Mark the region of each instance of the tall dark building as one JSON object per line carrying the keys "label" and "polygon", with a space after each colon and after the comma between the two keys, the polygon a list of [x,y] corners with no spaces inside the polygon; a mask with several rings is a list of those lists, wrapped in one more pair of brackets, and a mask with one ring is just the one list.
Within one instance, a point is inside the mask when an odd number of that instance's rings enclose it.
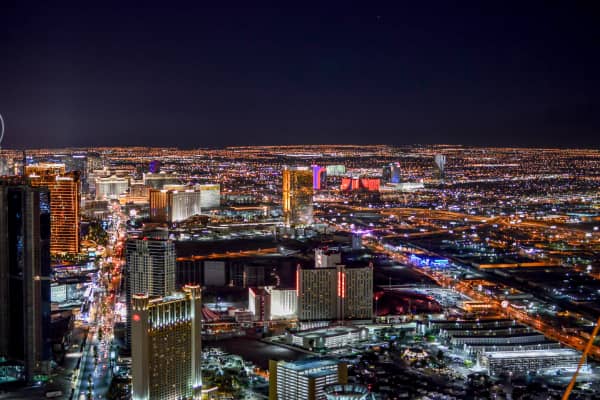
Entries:
{"label": "tall dark building", "polygon": [[50,326],[50,197],[47,188],[33,187],[20,178],[0,179],[0,355],[12,361],[23,362],[25,378],[31,379],[34,374],[47,371],[51,357]]}
{"label": "tall dark building", "polygon": [[176,256],[174,243],[170,240],[154,236],[150,233],[149,236],[129,239],[126,244],[126,274],[127,324],[127,345],[131,346],[131,309],[133,296],[137,294],[162,297],[168,296],[175,291],[175,270]]}

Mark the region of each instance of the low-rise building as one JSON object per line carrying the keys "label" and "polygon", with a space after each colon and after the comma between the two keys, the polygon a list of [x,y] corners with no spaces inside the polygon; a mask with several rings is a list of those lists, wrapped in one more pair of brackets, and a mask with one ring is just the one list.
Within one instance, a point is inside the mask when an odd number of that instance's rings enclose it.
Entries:
{"label": "low-rise building", "polygon": [[310,360],[291,362],[269,360],[269,400],[315,400],[325,398],[324,388],[328,385],[337,383],[346,384],[348,380],[347,365],[334,360]]}
{"label": "low-rise building", "polygon": [[334,349],[353,345],[361,341],[367,340],[369,331],[365,328],[360,328],[352,326],[329,326],[331,327],[319,328],[296,332],[288,332],[286,338],[290,344],[307,349],[311,351]]}
{"label": "low-rise building", "polygon": [[502,374],[500,373],[525,374],[551,369],[558,369],[573,370],[576,368],[581,356],[579,352],[571,349],[561,348],[562,349],[539,350],[488,352],[483,354],[481,358],[481,365],[486,368],[492,376]]}

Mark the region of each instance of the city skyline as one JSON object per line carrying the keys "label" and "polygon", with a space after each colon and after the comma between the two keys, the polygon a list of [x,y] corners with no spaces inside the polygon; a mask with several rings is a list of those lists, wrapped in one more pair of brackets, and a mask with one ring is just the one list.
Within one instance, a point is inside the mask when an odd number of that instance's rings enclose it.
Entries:
{"label": "city skyline", "polygon": [[0,5],[0,383],[0,400],[66,399],[71,400],[374,400],[423,399],[574,400],[600,398],[600,27],[594,5],[583,2],[377,3],[345,2],[268,6],[253,3],[159,2],[150,0],[143,3],[25,2],[7,0]]}
{"label": "city skyline", "polygon": [[[10,398],[129,399],[218,398],[220,394],[246,400],[267,396],[274,399],[358,396],[391,400],[400,392],[408,398],[448,395],[458,398],[504,398],[510,385],[514,399],[525,400],[543,384],[554,397],[573,391],[573,398],[597,390],[600,347],[592,343],[598,333],[600,305],[600,149],[542,149],[451,146],[303,145],[181,150],[174,148],[122,147],[26,151],[1,151],[0,242],[0,282],[9,292],[0,290],[0,387]],[[198,288],[192,304],[187,300],[190,287]],[[13,331],[23,331],[29,339],[17,341]],[[27,307],[40,311],[21,315]]]}

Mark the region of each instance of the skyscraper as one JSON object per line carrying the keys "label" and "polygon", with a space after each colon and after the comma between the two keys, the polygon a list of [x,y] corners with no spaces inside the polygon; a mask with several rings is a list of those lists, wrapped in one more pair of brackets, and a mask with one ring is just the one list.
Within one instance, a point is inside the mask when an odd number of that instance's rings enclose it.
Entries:
{"label": "skyscraper", "polygon": [[133,295],[132,302],[132,397],[135,400],[162,399],[168,400],[187,399],[200,399],[202,387],[201,366],[201,290],[199,286],[184,286],[184,293],[177,293],[164,297],[151,298],[147,294]]}
{"label": "skyscraper", "polygon": [[337,293],[338,281],[337,268],[305,268],[297,267],[297,294],[298,298],[297,303],[297,313],[299,321],[338,320],[338,298]]}
{"label": "skyscraper", "polygon": [[31,379],[36,372],[47,371],[51,357],[50,328],[50,208],[48,191],[43,188],[33,188],[20,178],[0,180],[0,356],[23,362],[26,379]]}
{"label": "skyscraper", "polygon": [[206,210],[220,207],[220,184],[208,184],[204,185],[187,186],[181,185],[166,185],[164,189],[159,190],[151,188],[149,197],[150,207],[150,217],[155,222],[167,222],[171,223],[185,220],[195,215],[200,215],[204,209]]}
{"label": "skyscraper", "polygon": [[333,268],[297,268],[297,272],[298,320],[303,321],[336,320],[352,319],[367,320],[372,319],[373,295],[373,271],[372,267],[358,268],[347,268],[341,264]]}
{"label": "skyscraper", "polygon": [[120,195],[126,193],[130,186],[130,182],[129,178],[125,177],[118,177],[115,175],[107,177],[99,177],[95,179],[95,197],[97,200],[110,199],[118,199]]}
{"label": "skyscraper", "polygon": [[336,383],[347,383],[348,376],[346,364],[333,360],[310,360],[291,362],[269,360],[269,400],[315,400],[325,398],[324,388],[328,385]]}
{"label": "skyscraper", "polygon": [[327,174],[326,169],[327,168],[316,165],[312,165],[313,177],[313,188],[314,190],[318,190],[325,189],[326,187],[326,178]]}
{"label": "skyscraper", "polygon": [[88,170],[87,168],[88,162],[86,153],[73,153],[69,154],[59,154],[52,157],[53,161],[56,160],[56,162],[65,165],[65,172],[73,172],[77,171],[79,173],[80,179],[81,188],[83,192],[87,192],[88,186]]}
{"label": "skyscraper", "polygon": [[264,287],[252,288],[248,289],[249,295],[249,311],[254,315],[254,319],[258,321],[264,321],[280,319],[288,319],[295,318],[297,306],[297,298],[295,289],[285,289],[270,287]]}
{"label": "skyscraper", "polygon": [[444,181],[445,176],[446,156],[442,154],[436,154],[434,157],[434,163],[438,171],[439,178]]}
{"label": "skyscraper", "polygon": [[396,162],[397,163],[392,163],[385,165],[382,170],[382,181],[385,183],[392,183],[396,184],[401,182],[401,173],[400,164]]}
{"label": "skyscraper", "polygon": [[309,225],[313,223],[313,172],[307,167],[297,167],[291,168],[285,167],[283,171],[283,200],[282,205],[284,221],[287,226],[304,225]]}
{"label": "skyscraper", "polygon": [[65,164],[36,164],[26,166],[25,172],[32,186],[39,186],[48,188],[50,192],[51,230],[51,241],[50,250],[52,254],[63,253],[75,254],[79,252],[79,218],[80,196],[80,175],[79,171],[65,172]]}
{"label": "skyscraper", "polygon": [[150,296],[164,297],[169,295],[175,291],[175,267],[176,257],[174,243],[170,240],[144,236],[146,237],[129,239],[126,244],[126,283],[127,315],[127,343],[131,346],[131,312],[133,294],[146,294]]}
{"label": "skyscraper", "polygon": [[338,279],[342,279],[341,280],[338,292],[341,296],[343,301],[343,319],[371,320],[373,316],[373,267],[355,268],[344,268],[341,269]]}

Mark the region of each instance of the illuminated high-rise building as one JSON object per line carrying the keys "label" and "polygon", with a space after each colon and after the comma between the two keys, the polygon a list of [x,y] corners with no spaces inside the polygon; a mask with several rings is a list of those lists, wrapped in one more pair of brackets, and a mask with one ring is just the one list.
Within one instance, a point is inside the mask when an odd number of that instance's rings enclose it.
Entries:
{"label": "illuminated high-rise building", "polygon": [[382,169],[382,181],[385,183],[392,183],[396,184],[401,182],[401,173],[400,164],[396,162],[397,163],[392,163],[385,165]]}
{"label": "illuminated high-rise building", "polygon": [[97,200],[113,199],[117,199],[121,195],[125,194],[129,188],[130,182],[127,177],[118,177],[113,175],[108,177],[101,177],[95,178],[95,196]]}
{"label": "illuminated high-rise building", "polygon": [[266,321],[270,320],[270,295],[268,291],[264,288],[249,288],[248,290],[249,296],[248,309],[254,315],[254,320],[259,321]]}
{"label": "illuminated high-rise building", "polygon": [[297,316],[300,321],[325,321],[350,319],[363,320],[372,320],[373,306],[373,271],[372,267],[358,268],[347,268],[341,264],[333,268],[297,268]]}
{"label": "illuminated high-rise building", "polygon": [[50,215],[49,193],[47,189],[33,187],[21,178],[11,178],[0,181],[0,356],[8,360],[7,364],[17,361],[23,365],[24,378],[31,380],[36,373],[48,373],[52,354],[50,339]]}
{"label": "illuminated high-rise building", "polygon": [[183,288],[183,293],[174,293],[170,296],[153,298],[145,294],[133,295],[132,303],[132,400],[162,399],[167,400],[192,399],[200,399],[202,392],[201,359],[201,290],[199,286],[188,285]]}
{"label": "illuminated high-rise building", "polygon": [[442,154],[436,154],[434,157],[434,163],[438,171],[439,177],[442,180],[444,180],[445,176],[446,156]]}
{"label": "illuminated high-rise building", "polygon": [[249,288],[249,311],[254,315],[254,319],[262,321],[281,319],[291,319],[296,317],[297,300],[296,291],[293,289],[283,289],[270,287],[254,288]]}
{"label": "illuminated high-rise building", "polygon": [[88,175],[87,162],[87,154],[78,152],[72,153],[55,154],[45,159],[50,162],[41,163],[40,166],[49,165],[53,163],[56,165],[64,165],[65,170],[61,172],[57,172],[57,174],[77,171],[79,173],[82,191],[87,193],[87,179]]}
{"label": "illuminated high-rise building", "polygon": [[283,200],[282,205],[284,221],[287,226],[305,225],[309,225],[313,223],[313,172],[307,167],[300,167],[290,168],[286,167],[283,171]]}
{"label": "illuminated high-rise building", "polygon": [[269,400],[318,400],[325,399],[325,394],[324,390],[326,386],[336,383],[347,383],[348,379],[347,365],[331,359],[321,360],[310,359],[306,360],[291,362],[269,360]]}
{"label": "illuminated high-rise building", "polygon": [[150,173],[151,173],[155,174],[160,172],[161,164],[160,160],[153,160],[149,163],[149,167],[148,168]]}
{"label": "illuminated high-rise building", "polygon": [[195,215],[201,214],[203,210],[208,210],[220,207],[220,184],[209,184],[207,185],[196,185],[192,187],[180,185],[166,185],[164,189],[160,190],[150,189],[150,216],[152,221],[157,222],[167,222],[171,223],[185,220]]}
{"label": "illuminated high-rise building", "polygon": [[312,165],[313,177],[313,188],[314,190],[318,190],[325,189],[326,187],[326,178],[327,174],[326,169],[327,168],[316,165]]}
{"label": "illuminated high-rise building", "polygon": [[47,164],[26,165],[25,172],[32,186],[47,187],[50,193],[51,227],[51,243],[50,250],[52,254],[63,253],[75,254],[79,252],[79,226],[80,190],[80,175],[79,171],[65,172],[65,164]]}
{"label": "illuminated high-rise building", "polygon": [[156,222],[170,222],[169,209],[169,192],[166,190],[162,190],[150,189],[149,194],[150,217],[151,221]]}
{"label": "illuminated high-rise building", "polygon": [[363,268],[343,268],[339,278],[341,281],[338,292],[341,291],[343,303],[343,319],[371,320],[373,316],[373,267],[365,267]]}
{"label": "illuminated high-rise building", "polygon": [[126,258],[126,287],[127,311],[127,344],[131,344],[131,302],[134,294],[147,294],[151,296],[163,297],[169,295],[175,291],[175,268],[176,256],[174,243],[170,240],[146,236],[142,238],[132,238],[127,241],[125,254]]}

